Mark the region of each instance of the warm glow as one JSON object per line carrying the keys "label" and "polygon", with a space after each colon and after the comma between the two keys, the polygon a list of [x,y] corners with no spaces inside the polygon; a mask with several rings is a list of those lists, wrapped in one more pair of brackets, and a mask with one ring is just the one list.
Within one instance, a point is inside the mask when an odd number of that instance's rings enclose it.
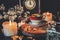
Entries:
{"label": "warm glow", "polygon": [[52,21],[52,13],[48,12],[44,12],[43,14],[44,16],[44,20],[48,21]]}
{"label": "warm glow", "polygon": [[47,15],[49,15],[49,12],[47,12]]}
{"label": "warm glow", "polygon": [[3,29],[5,37],[6,36],[10,36],[18,34],[17,33],[17,23],[15,22],[7,21],[3,23]]}
{"label": "warm glow", "polygon": [[9,22],[10,26],[11,24],[11,19]]}

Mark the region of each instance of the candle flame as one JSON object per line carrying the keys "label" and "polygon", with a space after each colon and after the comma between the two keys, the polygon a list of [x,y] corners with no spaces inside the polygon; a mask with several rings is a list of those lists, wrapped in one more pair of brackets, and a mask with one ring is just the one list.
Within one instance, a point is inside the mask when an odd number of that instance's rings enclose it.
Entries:
{"label": "candle flame", "polygon": [[11,19],[9,22],[10,26],[11,24]]}
{"label": "candle flame", "polygon": [[49,15],[49,12],[47,12],[47,15]]}

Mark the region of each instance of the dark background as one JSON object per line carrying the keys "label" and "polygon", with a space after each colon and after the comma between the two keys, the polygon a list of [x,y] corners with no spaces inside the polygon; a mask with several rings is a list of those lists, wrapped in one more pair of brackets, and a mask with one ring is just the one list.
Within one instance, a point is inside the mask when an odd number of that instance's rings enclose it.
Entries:
{"label": "dark background", "polygon": [[[57,15],[57,11],[59,11],[60,13],[60,1],[58,0],[40,0],[41,4],[40,6],[41,12],[50,11],[51,12],[56,16]],[[17,4],[19,4],[19,0],[0,0],[0,4],[4,3],[3,4],[5,5],[6,9],[5,11],[8,11],[9,8],[13,7]],[[38,11],[38,0],[35,0],[37,5],[36,6],[33,10],[28,10],[24,7],[26,6],[24,5],[26,0],[22,0],[22,5],[24,8],[24,12],[29,11],[31,12],[31,14],[39,12]],[[60,17],[60,14],[59,15]]]}
{"label": "dark background", "polygon": [[[55,12],[56,11],[60,11],[60,0],[40,0],[41,2],[41,11],[51,11]],[[4,3],[3,4],[7,7],[5,8],[8,9],[11,7],[16,6],[14,5],[19,4],[19,0],[0,0],[0,4]],[[35,13],[36,11],[37,13],[38,7],[37,5],[35,9],[32,10],[34,11],[36,9]],[[26,0],[22,0],[22,4],[24,7],[24,1]],[[35,0],[37,4],[38,6],[38,0]]]}

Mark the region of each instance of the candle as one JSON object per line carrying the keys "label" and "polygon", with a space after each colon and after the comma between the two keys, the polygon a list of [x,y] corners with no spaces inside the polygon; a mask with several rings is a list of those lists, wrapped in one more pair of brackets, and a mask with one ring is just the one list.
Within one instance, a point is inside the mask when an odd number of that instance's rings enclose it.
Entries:
{"label": "candle", "polygon": [[3,26],[3,32],[5,36],[10,36],[18,34],[17,33],[17,23],[15,22],[8,21],[10,22],[7,21],[5,22],[4,22],[2,26]]}

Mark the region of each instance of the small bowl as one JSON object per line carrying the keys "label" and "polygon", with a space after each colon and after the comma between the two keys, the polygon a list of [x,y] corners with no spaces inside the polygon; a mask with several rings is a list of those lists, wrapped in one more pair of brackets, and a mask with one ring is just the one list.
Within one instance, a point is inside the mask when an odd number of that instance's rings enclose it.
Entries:
{"label": "small bowl", "polygon": [[30,20],[41,20],[42,18],[43,17],[38,17],[30,16]]}

